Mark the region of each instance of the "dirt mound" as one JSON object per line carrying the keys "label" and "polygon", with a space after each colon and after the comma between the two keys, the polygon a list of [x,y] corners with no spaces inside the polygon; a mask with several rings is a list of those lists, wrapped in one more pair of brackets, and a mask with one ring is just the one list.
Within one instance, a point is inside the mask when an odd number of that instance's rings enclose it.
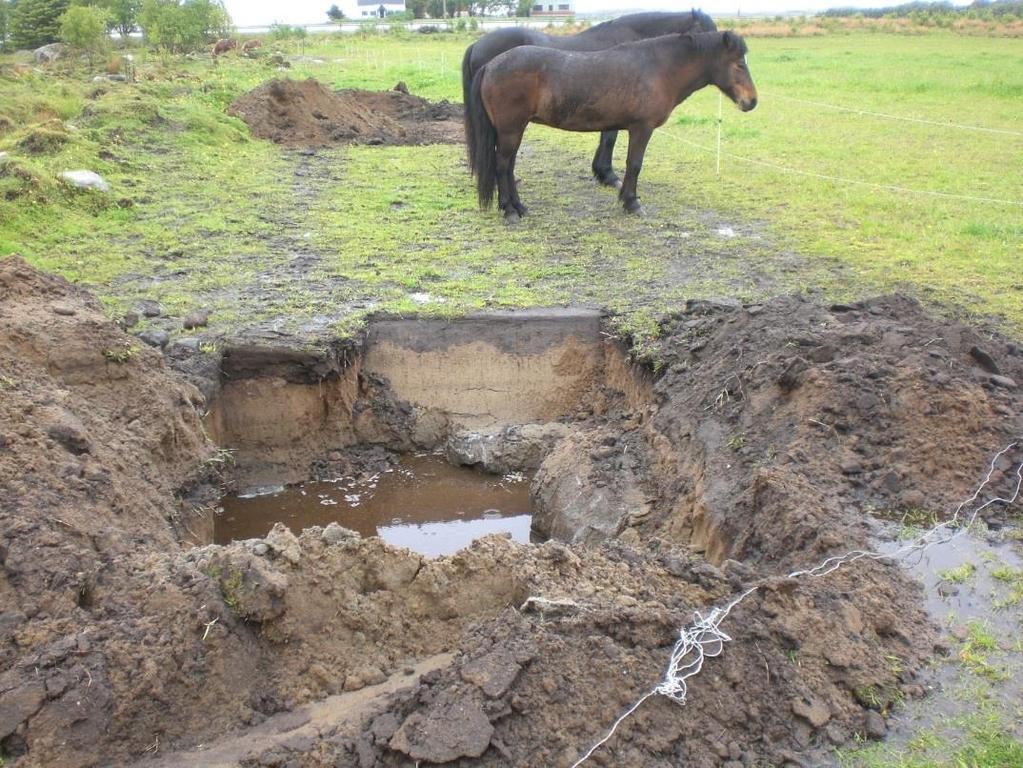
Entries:
{"label": "dirt mound", "polygon": [[[262,540],[193,547],[187,529],[201,520],[214,469],[225,461],[201,433],[199,392],[166,368],[162,357],[121,332],[86,293],[10,258],[0,262],[0,665],[0,746],[9,764],[20,766],[170,765],[383,766],[453,762],[460,765],[567,766],[660,676],[681,625],[753,584],[760,585],[722,627],[735,639],[691,681],[686,709],[658,696],[646,702],[593,762],[620,766],[814,764],[834,745],[880,731],[895,702],[921,692],[915,673],[932,652],[933,631],[919,605],[919,591],[896,565],[864,561],[824,578],[792,583],[778,574],[868,542],[875,521],[866,508],[944,510],[978,479],[991,452],[1020,429],[1023,358],[1015,345],[927,318],[914,303],[898,298],[828,309],[790,298],[747,309],[695,303],[664,322],[642,398],[606,385],[541,468],[536,489],[548,520],[576,520],[563,535],[600,516],[590,545],[523,545],[492,536],[451,557],[432,560],[332,525],[295,535],[280,525]],[[1008,466],[999,466],[994,481],[1003,486]],[[564,474],[574,485],[574,496],[561,490]],[[572,504],[591,493],[588,511]]]}
{"label": "dirt mound", "polygon": [[461,107],[444,101],[437,103],[397,90],[379,92],[359,90],[330,91],[312,77],[302,82],[285,78],[268,81],[236,100],[227,111],[246,122],[255,136],[288,146],[324,146],[336,144],[420,145],[462,142]]}

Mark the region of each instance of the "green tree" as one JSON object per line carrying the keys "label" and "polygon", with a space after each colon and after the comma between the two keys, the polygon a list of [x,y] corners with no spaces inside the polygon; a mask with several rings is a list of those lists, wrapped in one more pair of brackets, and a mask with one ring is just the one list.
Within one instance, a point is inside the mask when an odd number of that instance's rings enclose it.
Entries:
{"label": "green tree", "polygon": [[342,21],[345,17],[343,11],[342,11],[337,4],[331,5],[327,12],[327,17],[333,21],[338,22]]}
{"label": "green tree", "polygon": [[230,25],[230,19],[221,2],[212,0],[143,0],[138,17],[138,23],[148,44],[160,49],[175,52],[195,50],[206,45],[213,40],[226,35]]}
{"label": "green tree", "polygon": [[0,51],[6,51],[9,34],[10,4],[5,0],[0,0]]}
{"label": "green tree", "polygon": [[535,4],[535,0],[518,0],[516,11],[516,15],[519,17],[529,17],[531,13],[533,5]]}
{"label": "green tree", "polygon": [[95,55],[102,52],[109,44],[108,25],[112,17],[106,8],[95,6],[72,6],[59,18],[60,26],[59,31],[60,39],[78,52],[86,53],[91,67]]}
{"label": "green tree", "polygon": [[122,38],[127,37],[138,26],[138,16],[141,4],[140,0],[103,0],[95,4],[105,7],[110,13],[110,27],[119,32]]}
{"label": "green tree", "polygon": [[12,43],[17,48],[33,49],[43,45],[57,41],[59,36],[59,19],[69,5],[69,0],[19,0],[12,10],[10,22]]}

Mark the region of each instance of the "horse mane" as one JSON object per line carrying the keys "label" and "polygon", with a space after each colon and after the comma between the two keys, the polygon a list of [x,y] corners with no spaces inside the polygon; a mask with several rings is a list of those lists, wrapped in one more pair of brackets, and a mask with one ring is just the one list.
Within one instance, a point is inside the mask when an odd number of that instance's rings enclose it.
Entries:
{"label": "horse mane", "polygon": [[731,39],[738,47],[740,55],[745,56],[747,52],[747,46],[742,36],[730,31],[723,32],[701,32],[697,33],[687,32],[680,35],[692,53],[699,54],[715,53],[721,48],[726,46]]}
{"label": "horse mane", "polygon": [[[623,15],[590,27],[585,33],[590,33],[614,26],[624,26],[632,29],[641,30],[645,25],[661,23],[668,19],[676,19],[684,23],[683,19],[689,19],[689,27],[696,26],[711,30],[717,28],[709,15],[694,7],[690,12],[669,12],[661,11],[641,12]],[[664,34],[671,33],[666,30]]]}

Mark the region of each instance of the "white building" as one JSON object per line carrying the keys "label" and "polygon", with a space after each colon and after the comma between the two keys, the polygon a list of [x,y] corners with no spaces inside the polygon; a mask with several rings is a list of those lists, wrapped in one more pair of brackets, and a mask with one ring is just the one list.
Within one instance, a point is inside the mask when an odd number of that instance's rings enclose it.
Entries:
{"label": "white building", "polygon": [[398,13],[404,13],[406,9],[404,0],[357,0],[357,6],[355,15],[350,18],[363,19],[376,17],[381,18],[387,15]]}
{"label": "white building", "polygon": [[565,16],[574,14],[574,2],[571,0],[542,0],[542,2],[536,2],[532,7],[530,16]]}

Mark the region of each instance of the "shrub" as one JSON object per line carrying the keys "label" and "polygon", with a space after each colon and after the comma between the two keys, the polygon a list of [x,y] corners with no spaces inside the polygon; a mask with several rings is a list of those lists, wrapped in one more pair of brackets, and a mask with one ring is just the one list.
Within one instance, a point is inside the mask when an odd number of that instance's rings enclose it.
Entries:
{"label": "shrub", "polygon": [[91,65],[94,55],[103,51],[109,44],[107,30],[111,17],[106,9],[94,6],[72,6],[60,18],[60,39],[78,52],[87,54]]}

